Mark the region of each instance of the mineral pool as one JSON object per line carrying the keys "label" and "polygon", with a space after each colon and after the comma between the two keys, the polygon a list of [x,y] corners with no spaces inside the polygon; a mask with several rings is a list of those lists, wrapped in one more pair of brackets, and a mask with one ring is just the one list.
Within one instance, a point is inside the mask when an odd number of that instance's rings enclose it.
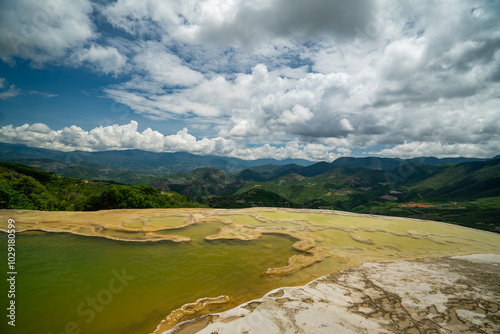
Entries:
{"label": "mineral pool", "polygon": [[[500,253],[500,235],[436,222],[352,214],[339,211],[254,208],[237,210],[186,209],[113,210],[93,212],[52,212],[5,210],[0,212],[0,230],[7,232],[7,220],[14,219],[16,228],[16,277],[15,294],[16,316],[15,329],[10,326],[6,317],[0,324],[0,333],[150,333],[164,330],[178,322],[210,312],[218,312],[259,297],[277,287],[304,284],[312,279],[369,261],[376,261],[461,255],[477,253]],[[7,277],[7,233],[0,234],[0,254],[4,276]],[[2,309],[6,310],[11,299],[6,296],[10,286],[6,279],[1,279]],[[213,298],[214,302],[203,307],[193,302],[206,297]]]}

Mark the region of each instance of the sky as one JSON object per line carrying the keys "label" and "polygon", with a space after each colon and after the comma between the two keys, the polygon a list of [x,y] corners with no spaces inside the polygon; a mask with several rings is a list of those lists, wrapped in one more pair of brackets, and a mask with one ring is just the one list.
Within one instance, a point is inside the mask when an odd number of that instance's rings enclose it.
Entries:
{"label": "sky", "polygon": [[189,152],[194,154],[228,156],[246,159],[273,158],[278,159],[295,158],[330,161],[342,156],[434,157],[491,157],[500,154],[500,1],[310,0],[135,0],[99,1],[81,0],[0,0],[0,142],[68,151],[76,150],[95,151],[122,149],[140,149],[157,152]]}

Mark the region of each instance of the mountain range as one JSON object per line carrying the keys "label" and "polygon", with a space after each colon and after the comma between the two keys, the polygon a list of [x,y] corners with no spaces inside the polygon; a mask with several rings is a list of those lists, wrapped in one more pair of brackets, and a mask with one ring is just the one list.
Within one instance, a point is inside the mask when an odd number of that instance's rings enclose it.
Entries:
{"label": "mountain range", "polygon": [[63,152],[9,144],[0,144],[0,160],[23,164],[67,177],[81,179],[85,182],[93,181],[152,186],[161,192],[179,194],[214,208],[233,208],[257,206],[267,206],[321,209],[337,209],[355,212],[439,220],[492,231],[500,228],[500,155],[490,159],[425,157],[410,159],[367,157],[343,157],[330,162],[315,162],[294,159],[282,160],[265,159],[249,161],[240,159],[210,156],[201,156],[185,153],[157,153],[135,150],[95,152]]}
{"label": "mountain range", "polygon": [[109,168],[133,170],[155,170],[165,172],[177,172],[181,171],[188,172],[197,168],[208,167],[220,169],[226,172],[233,172],[255,166],[266,164],[275,164],[279,165],[288,164],[296,164],[304,166],[313,164],[313,162],[301,159],[287,159],[283,160],[269,159],[246,160],[230,157],[223,157],[208,155],[202,156],[184,152],[164,153],[151,152],[137,149],[104,151],[93,152],[77,151],[65,152],[47,149],[29,147],[24,145],[14,144],[0,143],[0,160],[14,162],[19,162],[29,160],[37,160],[47,162],[47,159],[73,165],[84,162],[97,164],[102,167]]}
{"label": "mountain range", "polygon": [[[331,162],[317,162],[300,159],[286,159],[282,160],[272,159],[242,160],[238,158],[207,155],[197,155],[184,152],[163,153],[151,152],[137,149],[102,151],[95,152],[77,151],[66,152],[55,150],[29,147],[25,145],[16,144],[0,143],[0,160],[4,161],[24,163],[57,172],[57,169],[76,169],[75,173],[86,171],[96,177],[100,177],[96,171],[107,168],[131,171],[152,171],[165,173],[190,172],[195,169],[208,167],[219,169],[227,173],[233,173],[254,167],[268,165],[285,166],[283,170],[296,169],[301,175],[308,176],[318,175],[334,168],[341,167],[347,167],[351,168],[362,167],[375,170],[390,170],[406,161],[428,164],[439,164],[468,162],[486,160],[474,158],[450,158],[440,159],[432,157],[424,157],[409,159],[370,157],[341,157]],[[73,177],[79,177],[85,175],[65,175]],[[110,170],[104,170],[105,175]]]}

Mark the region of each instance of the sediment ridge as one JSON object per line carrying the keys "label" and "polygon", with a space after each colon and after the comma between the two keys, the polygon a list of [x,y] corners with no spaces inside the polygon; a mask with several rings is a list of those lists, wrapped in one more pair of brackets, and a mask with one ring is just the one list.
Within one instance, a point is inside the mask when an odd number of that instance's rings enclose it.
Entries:
{"label": "sediment ridge", "polygon": [[334,333],[489,333],[498,333],[500,329],[500,255],[476,254],[476,255],[441,258],[424,259],[409,261],[371,262],[314,280],[305,286],[277,288],[259,299],[248,302],[230,310],[216,314],[211,314],[178,324],[172,328],[155,334],[177,334],[198,333],[202,334],[247,333]]}

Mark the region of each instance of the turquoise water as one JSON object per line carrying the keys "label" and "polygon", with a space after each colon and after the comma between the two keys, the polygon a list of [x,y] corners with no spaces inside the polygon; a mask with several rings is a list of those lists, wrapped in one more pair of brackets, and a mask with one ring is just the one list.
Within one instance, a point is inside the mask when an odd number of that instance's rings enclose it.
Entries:
{"label": "turquoise water", "polygon": [[[1,333],[150,333],[168,313],[184,304],[202,297],[214,297],[225,294],[233,298],[235,304],[261,295],[282,283],[281,279],[261,275],[267,268],[285,266],[288,257],[298,253],[291,246],[293,239],[276,236],[265,236],[258,240],[247,242],[225,240],[208,242],[202,237],[217,232],[220,224],[205,224],[182,229],[182,234],[193,238],[193,242],[177,244],[171,242],[151,243],[121,242],[92,237],[84,237],[61,233],[43,233],[17,234],[16,239],[17,256],[16,307],[16,328],[9,327],[5,315],[0,327]],[[7,282],[4,278],[0,284],[2,296],[2,310],[7,308]],[[0,236],[0,258],[6,259],[7,236],[3,232]]]}

